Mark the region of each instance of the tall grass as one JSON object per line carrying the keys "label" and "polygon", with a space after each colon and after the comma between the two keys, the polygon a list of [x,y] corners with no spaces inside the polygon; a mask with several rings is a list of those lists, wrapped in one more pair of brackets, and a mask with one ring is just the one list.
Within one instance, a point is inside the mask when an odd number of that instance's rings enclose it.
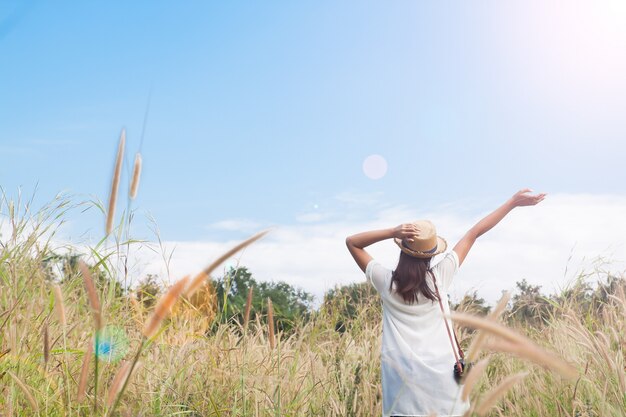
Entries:
{"label": "tall grass", "polygon": [[[61,196],[34,214],[27,202],[2,199],[0,209],[8,233],[0,238],[0,416],[85,416],[94,415],[155,416],[369,416],[381,415],[380,357],[381,329],[381,306],[375,295],[359,299],[355,315],[349,319],[338,316],[343,309],[321,308],[286,335],[274,327],[273,317],[262,316],[251,308],[253,293],[251,288],[242,322],[206,316],[206,310],[195,308],[190,301],[193,292],[206,286],[210,275],[226,258],[264,235],[255,235],[212,263],[189,282],[180,279],[152,308],[136,300],[128,289],[121,287],[115,259],[125,244],[126,254],[132,243],[130,239],[112,249],[100,242],[77,262],[56,256],[52,244],[56,228],[73,202]],[[554,302],[548,319],[508,323],[507,297],[488,317],[478,318],[464,305],[451,317],[458,322],[460,339],[466,346],[474,340],[470,353],[473,360],[481,360],[466,379],[473,389],[465,390],[474,408],[466,415],[554,417],[626,416],[626,299],[623,279],[598,307],[583,306],[574,294]],[[107,325],[122,329],[131,348],[120,363],[102,359],[98,332]],[[107,234],[114,231],[111,217],[115,207],[108,207]],[[126,219],[117,226],[130,228],[129,210]]]}
{"label": "tall grass", "polygon": [[[278,331],[273,335],[268,323],[252,309],[246,332],[242,331],[243,323],[220,321],[215,331],[208,334],[205,321],[201,327],[187,310],[193,308],[183,303],[172,317],[167,318],[157,307],[145,308],[142,303],[132,302],[130,294],[117,295],[107,288],[107,280],[93,278],[97,299],[87,293],[78,266],[67,266],[52,295],[45,259],[50,255],[48,244],[36,245],[40,225],[3,241],[0,270],[0,352],[9,352],[0,358],[0,415],[36,416],[93,415],[93,402],[97,402],[99,416],[107,408],[112,415],[155,416],[366,416],[379,415],[381,408],[380,366],[379,360],[381,328],[379,301],[375,298],[362,300],[356,315],[342,333],[335,330],[336,312],[321,309],[287,336]],[[576,303],[564,300],[541,328],[517,326],[515,333],[529,335],[538,349],[545,349],[573,364],[577,372],[573,381],[528,360],[503,353],[498,344],[520,342],[512,335],[509,339],[486,337],[482,356],[490,354],[489,364],[473,383],[475,387],[470,397],[481,414],[497,416],[624,416],[625,402],[626,299],[619,286],[600,311],[582,311]],[[142,366],[129,375],[132,351],[124,365],[99,360],[99,378],[95,381],[92,352],[94,321],[97,325],[118,326],[124,329],[132,346],[141,346],[150,337],[150,346],[142,352]],[[46,325],[50,339],[48,367],[44,367],[41,335]],[[463,326],[460,337],[467,342],[476,336]],[[151,316],[163,326],[159,331],[152,325]],[[105,268],[91,271],[103,276]],[[12,219],[17,228],[23,220]],[[125,394],[118,396],[124,383]],[[111,413],[117,399],[117,409]]]}

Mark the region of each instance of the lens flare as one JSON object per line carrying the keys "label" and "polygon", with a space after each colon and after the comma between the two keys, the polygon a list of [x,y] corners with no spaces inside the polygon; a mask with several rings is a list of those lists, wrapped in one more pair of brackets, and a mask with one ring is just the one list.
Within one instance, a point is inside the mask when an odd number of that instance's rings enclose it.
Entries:
{"label": "lens flare", "polygon": [[98,359],[105,362],[116,363],[127,354],[129,347],[129,342],[125,332],[122,328],[115,326],[106,326],[97,333],[94,342],[94,351]]}
{"label": "lens flare", "polygon": [[382,178],[386,175],[387,169],[387,162],[384,157],[374,154],[369,156],[364,160],[363,165],[363,171],[368,178],[376,180]]}

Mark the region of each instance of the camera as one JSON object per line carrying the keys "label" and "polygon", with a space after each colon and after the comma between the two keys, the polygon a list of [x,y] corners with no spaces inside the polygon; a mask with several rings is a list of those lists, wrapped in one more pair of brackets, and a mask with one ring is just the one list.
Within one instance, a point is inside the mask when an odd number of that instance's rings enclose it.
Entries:
{"label": "camera", "polygon": [[[454,378],[458,385],[459,384],[460,384],[463,377],[465,373],[465,362],[463,358],[462,358],[457,362],[455,362],[453,366]],[[471,365],[471,363],[468,367],[468,372]]]}

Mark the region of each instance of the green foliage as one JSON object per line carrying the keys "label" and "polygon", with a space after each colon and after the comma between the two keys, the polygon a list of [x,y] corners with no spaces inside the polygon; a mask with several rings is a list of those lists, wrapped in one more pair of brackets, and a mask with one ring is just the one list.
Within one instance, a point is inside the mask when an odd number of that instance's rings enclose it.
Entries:
{"label": "green foliage", "polygon": [[552,310],[550,300],[540,292],[542,286],[533,286],[524,279],[516,283],[517,293],[513,295],[511,311],[509,317],[513,321],[535,326],[546,323]]}
{"label": "green foliage", "polygon": [[158,297],[162,290],[161,286],[157,281],[157,276],[151,274],[147,274],[144,278],[140,280],[138,284],[136,289],[137,299],[144,307],[149,309],[155,305],[157,301]]}
{"label": "green foliage", "polygon": [[252,311],[251,315],[255,313],[261,316],[267,316],[267,298],[272,300],[277,329],[286,332],[291,332],[297,321],[306,321],[310,315],[313,296],[305,291],[282,281],[276,282],[257,282],[253,277],[251,272],[245,267],[231,268],[223,276],[213,282],[216,293],[218,308],[218,313],[221,322],[233,320],[243,323],[243,317],[249,288],[253,287]]}
{"label": "green foliage", "polygon": [[334,325],[336,331],[342,333],[351,328],[358,317],[365,309],[369,310],[373,309],[378,312],[368,317],[369,321],[374,322],[380,319],[381,313],[380,300],[376,291],[370,283],[366,282],[360,282],[342,286],[338,286],[328,291],[325,295],[321,310],[325,314],[332,318]]}
{"label": "green foliage", "polygon": [[472,291],[474,292],[465,294],[460,302],[456,304],[452,303],[451,308],[455,310],[473,314],[483,316],[489,313],[491,307],[487,305],[485,299],[481,297],[479,297],[477,291]]}

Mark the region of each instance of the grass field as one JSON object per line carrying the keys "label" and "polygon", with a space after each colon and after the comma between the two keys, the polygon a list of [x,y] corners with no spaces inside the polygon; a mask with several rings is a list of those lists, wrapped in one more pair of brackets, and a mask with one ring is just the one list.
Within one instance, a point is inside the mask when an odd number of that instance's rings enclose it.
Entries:
{"label": "grass field", "polygon": [[[222,262],[262,235],[247,240],[194,276],[182,279],[155,297],[156,303],[146,303],[120,284],[120,262],[134,246],[127,233],[131,220],[113,221],[121,160],[119,156],[109,205],[106,238],[89,248],[69,248],[71,253],[84,252],[83,257],[57,257],[54,245],[54,231],[63,221],[72,202],[58,198],[36,214],[24,209],[24,204],[3,199],[0,211],[7,230],[0,240],[0,416],[381,416],[380,356],[381,310],[379,298],[370,292],[355,302],[352,318],[341,317],[342,309],[321,308],[283,334],[275,325],[271,307],[265,315],[246,307],[242,321],[220,317],[208,278]],[[602,283],[590,295],[588,286],[580,285],[549,299],[517,299],[514,304],[506,297],[484,318],[472,303],[461,303],[453,317],[463,344],[477,364],[467,375],[465,386],[473,407],[467,415],[560,417],[626,416],[626,302],[624,278],[598,271],[585,279]],[[130,188],[136,195],[140,159]],[[336,322],[344,321],[345,331],[337,332]]]}
{"label": "grass field", "polygon": [[[78,416],[82,415],[301,416],[373,416],[381,413],[380,361],[381,315],[380,303],[374,294],[361,299],[345,333],[336,332],[337,312],[322,308],[287,335],[270,328],[267,317],[250,312],[248,324],[224,320],[211,332],[206,332],[215,318],[183,295],[168,293],[160,298],[177,305],[169,318],[163,302],[149,308],[116,284],[113,265],[116,249],[83,257],[91,266],[81,272],[81,263],[64,262],[58,265],[62,273],[51,274],[53,259],[49,239],[67,203],[59,200],[37,216],[20,217],[5,205],[12,234],[2,237],[0,260],[0,415]],[[481,332],[488,337],[479,356],[490,359],[472,389],[471,399],[477,410],[495,416],[623,416],[626,405],[626,302],[623,279],[612,279],[613,284],[605,287],[605,297],[594,301],[573,291],[551,300],[541,319],[513,320],[514,314],[508,307],[502,313],[501,320],[536,342],[535,346],[500,333],[504,327]],[[466,348],[479,334],[462,325],[459,332]],[[501,395],[487,411],[478,409],[495,390]],[[94,335],[99,334],[100,361],[93,358]],[[200,274],[206,302],[213,302]],[[512,387],[503,390],[503,379],[511,377]],[[471,305],[462,305],[456,310],[474,313]],[[482,322],[496,323],[494,311]],[[85,275],[91,276],[93,293],[89,292]],[[531,301],[524,315],[534,314]],[[128,371],[137,356],[138,360],[129,378]],[[573,369],[557,358],[566,359]],[[608,277],[595,277],[606,283]]]}

